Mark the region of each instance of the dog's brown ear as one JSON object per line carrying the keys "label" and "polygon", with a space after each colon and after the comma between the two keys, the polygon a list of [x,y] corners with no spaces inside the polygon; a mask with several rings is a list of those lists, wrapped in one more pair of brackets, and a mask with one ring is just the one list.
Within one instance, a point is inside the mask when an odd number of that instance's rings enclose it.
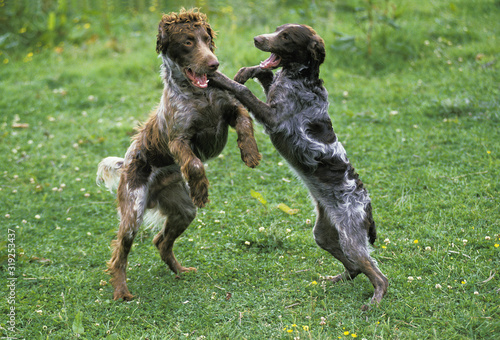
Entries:
{"label": "dog's brown ear", "polygon": [[164,15],[161,20],[158,27],[157,41],[156,44],[156,52],[159,53],[165,52],[167,48],[168,44],[168,36],[167,27],[168,29],[167,17],[168,16]]}
{"label": "dog's brown ear", "polygon": [[313,59],[317,64],[318,66],[324,62],[326,53],[325,51],[325,47],[323,39],[318,35],[317,34],[312,37],[311,41],[308,46],[308,50]]}
{"label": "dog's brown ear", "polygon": [[210,47],[212,51],[213,53],[213,51],[216,47],[215,43],[216,33],[211,27],[208,23],[205,23],[205,27],[208,34],[210,35],[211,39],[211,43]]}

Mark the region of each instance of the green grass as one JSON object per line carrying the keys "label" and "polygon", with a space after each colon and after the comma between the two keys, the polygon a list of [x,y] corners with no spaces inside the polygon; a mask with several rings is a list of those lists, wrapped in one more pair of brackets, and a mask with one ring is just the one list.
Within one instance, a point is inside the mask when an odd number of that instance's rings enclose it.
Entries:
{"label": "green grass", "polygon": [[[375,27],[371,55],[367,55],[364,23],[349,1],[276,11],[259,20],[260,10],[251,4],[232,7],[233,16],[246,18],[240,23],[217,3],[211,9],[211,23],[218,32],[217,49],[223,72],[231,76],[242,66],[254,65],[267,56],[252,47],[252,37],[287,21],[311,24],[327,43],[327,59],[320,72],[330,96],[330,112],[334,128],[371,195],[379,237],[372,253],[391,283],[382,304],[365,313],[359,308],[370,299],[373,289],[366,277],[335,285],[321,282],[320,276],[342,272],[341,264],[316,246],[312,236],[315,213],[306,191],[271,145],[261,126],[256,125],[256,137],[264,159],[257,169],[249,169],[240,161],[234,130],[222,155],[207,164],[211,201],[176,244],[175,251],[182,264],[199,268],[177,280],[163,264],[147,230],[140,231],[129,258],[129,287],[136,299],[129,302],[113,302],[109,276],[104,272],[118,223],[113,196],[95,185],[96,166],[103,157],[124,155],[137,121],[143,121],[159,101],[162,87],[158,74],[159,62],[154,53],[157,13],[131,19],[131,29],[121,26],[112,40],[102,37],[78,46],[63,44],[63,49],[3,50],[0,56],[0,196],[2,301],[9,302],[7,244],[15,243],[15,305],[1,303],[0,336],[33,339],[204,339],[351,339],[354,334],[361,339],[492,339],[500,333],[499,289],[500,247],[500,181],[499,40],[498,1],[404,2],[396,8],[398,30],[379,22]],[[9,307],[15,306],[15,334],[8,330]],[[282,202],[299,212],[290,216],[275,207]],[[250,190],[259,191],[267,201],[266,206],[251,197]],[[28,128],[13,128],[14,123],[30,124]],[[261,93],[259,86],[249,83],[254,92]],[[15,231],[13,243],[9,240],[9,230]],[[338,38],[353,35],[354,41]]]}

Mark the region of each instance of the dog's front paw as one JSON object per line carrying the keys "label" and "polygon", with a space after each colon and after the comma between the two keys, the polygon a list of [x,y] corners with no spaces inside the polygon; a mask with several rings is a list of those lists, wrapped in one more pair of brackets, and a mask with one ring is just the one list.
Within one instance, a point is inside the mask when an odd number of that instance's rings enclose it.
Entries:
{"label": "dog's front paw", "polygon": [[245,84],[250,78],[253,78],[254,74],[254,69],[250,67],[244,67],[240,69],[234,77],[234,81],[235,81],[241,84]]}
{"label": "dog's front paw", "polygon": [[262,155],[257,151],[246,152],[246,150],[241,150],[241,158],[244,163],[250,168],[254,168],[259,165],[261,158],[262,160]]}
{"label": "dog's front paw", "polygon": [[198,208],[202,208],[209,202],[208,195],[208,191],[209,183],[207,179],[205,178],[206,179],[195,181],[189,181],[190,193],[191,198],[193,202]]}
{"label": "dog's front paw", "polygon": [[238,146],[240,149],[240,153],[242,161],[250,168],[255,168],[260,162],[262,156],[259,152],[257,144],[253,136],[251,137],[245,137],[241,136],[238,140]]}

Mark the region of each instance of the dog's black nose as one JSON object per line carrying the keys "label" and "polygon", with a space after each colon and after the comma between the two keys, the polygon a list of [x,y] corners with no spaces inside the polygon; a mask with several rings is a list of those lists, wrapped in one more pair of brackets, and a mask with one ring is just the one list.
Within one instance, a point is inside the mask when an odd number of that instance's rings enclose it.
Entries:
{"label": "dog's black nose", "polygon": [[212,59],[214,60],[209,61],[208,66],[211,71],[216,71],[218,69],[219,65],[219,63],[217,59]]}
{"label": "dog's black nose", "polygon": [[261,36],[255,36],[254,39],[254,43],[255,45],[260,44],[263,42],[264,38]]}

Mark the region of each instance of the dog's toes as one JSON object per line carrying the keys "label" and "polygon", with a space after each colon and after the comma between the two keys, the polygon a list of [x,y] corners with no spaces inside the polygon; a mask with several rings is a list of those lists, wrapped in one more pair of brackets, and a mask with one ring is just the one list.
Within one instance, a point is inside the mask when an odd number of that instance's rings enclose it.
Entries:
{"label": "dog's toes", "polygon": [[194,204],[199,208],[203,208],[209,201],[208,196],[208,182],[207,180],[205,181],[191,182],[189,183],[190,189],[190,195]]}
{"label": "dog's toes", "polygon": [[250,154],[243,157],[243,160],[246,165],[251,168],[254,168],[259,165],[260,161],[262,158],[261,154],[259,153],[255,154]]}
{"label": "dog's toes", "polygon": [[181,279],[180,273],[181,274],[187,272],[188,272],[192,271],[197,272],[197,268],[191,267],[180,267],[178,270],[178,272],[175,277],[175,279]]}
{"label": "dog's toes", "polygon": [[343,274],[339,274],[335,276],[325,276],[324,279],[330,281],[330,282],[335,283],[342,281],[344,279],[342,275]]}
{"label": "dog's toes", "polygon": [[252,147],[241,147],[241,158],[244,163],[249,167],[254,168],[259,165],[261,158],[262,160],[262,156],[258,151],[256,145]]}
{"label": "dog's toes", "polygon": [[363,311],[369,311],[371,308],[372,307],[368,304],[364,304],[366,305],[362,305],[360,309]]}
{"label": "dog's toes", "polygon": [[198,208],[202,208],[204,207],[209,203],[208,194],[207,195],[202,197],[196,196],[192,198],[193,202]]}
{"label": "dog's toes", "polygon": [[197,272],[197,268],[193,267],[182,267],[180,270],[181,273],[186,272],[192,271]]}
{"label": "dog's toes", "polygon": [[234,81],[238,83],[243,85],[244,84],[245,84],[248,79],[245,77],[241,77],[243,76],[236,75],[234,79]]}
{"label": "dog's toes", "polygon": [[129,290],[125,291],[127,292],[115,290],[113,298],[116,301],[123,299],[123,301],[130,301],[135,297],[127,291]]}
{"label": "dog's toes", "polygon": [[251,76],[248,71],[248,68],[244,68],[241,68],[234,77],[233,80],[241,84],[245,84],[245,83]]}

